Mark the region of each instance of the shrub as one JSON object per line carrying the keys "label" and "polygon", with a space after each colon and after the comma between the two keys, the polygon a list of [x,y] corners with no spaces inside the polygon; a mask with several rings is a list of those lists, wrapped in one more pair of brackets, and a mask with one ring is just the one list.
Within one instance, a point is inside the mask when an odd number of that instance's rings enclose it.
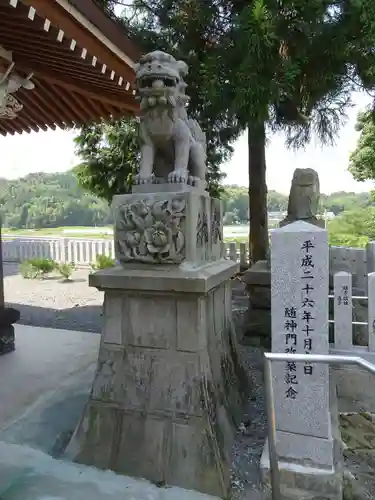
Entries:
{"label": "shrub", "polygon": [[104,254],[99,254],[96,256],[96,260],[92,263],[91,264],[91,269],[94,271],[108,268],[116,266],[115,265],[115,260],[108,256]]}
{"label": "shrub", "polygon": [[34,279],[38,277],[43,277],[52,272],[57,268],[57,263],[51,259],[45,258],[33,258],[25,261],[21,264],[21,273],[24,278],[30,279]]}
{"label": "shrub", "polygon": [[44,276],[54,271],[58,266],[56,262],[51,259],[45,258],[37,258],[33,259],[29,259],[29,261],[33,266],[39,270],[41,275]]}
{"label": "shrub", "polygon": [[28,279],[35,279],[40,276],[40,271],[28,260],[24,261],[23,261],[20,267],[20,271],[23,278]]}
{"label": "shrub", "polygon": [[76,268],[74,261],[69,263],[63,263],[59,264],[58,269],[60,273],[65,280],[69,280],[73,272]]}

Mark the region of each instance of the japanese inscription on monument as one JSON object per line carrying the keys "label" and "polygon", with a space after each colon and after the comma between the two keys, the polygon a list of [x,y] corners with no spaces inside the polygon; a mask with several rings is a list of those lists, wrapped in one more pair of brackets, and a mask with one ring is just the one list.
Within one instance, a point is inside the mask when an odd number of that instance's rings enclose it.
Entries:
{"label": "japanese inscription on monument", "polygon": [[[290,354],[328,354],[328,249],[327,232],[319,227],[302,221],[298,221],[271,232],[271,249],[272,347],[272,351]],[[296,363],[291,360],[283,363],[275,363],[274,373],[276,418],[278,430],[295,434],[304,434],[319,437],[328,437],[330,424],[329,419],[329,390],[328,367],[320,364]]]}
{"label": "japanese inscription on monument", "polygon": [[350,273],[342,271],[335,274],[334,277],[334,337],[335,347],[338,349],[351,349],[353,342],[353,338],[352,323],[353,319],[352,298],[352,276]]}

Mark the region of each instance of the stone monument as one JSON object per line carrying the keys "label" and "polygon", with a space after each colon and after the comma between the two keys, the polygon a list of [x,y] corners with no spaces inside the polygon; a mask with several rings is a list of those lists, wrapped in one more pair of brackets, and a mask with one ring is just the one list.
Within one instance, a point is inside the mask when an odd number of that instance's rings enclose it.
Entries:
{"label": "stone monument", "polygon": [[2,222],[0,217],[0,355],[7,354],[15,350],[15,337],[13,324],[19,320],[20,316],[20,312],[13,308],[5,307],[4,298],[3,268],[2,253]]}
{"label": "stone monument", "polygon": [[[288,202],[288,210],[286,218],[280,222],[279,227],[301,220],[323,228],[325,224],[323,220],[317,218],[320,194],[319,179],[317,172],[310,168],[303,169],[297,168],[294,172]],[[246,284],[250,299],[249,335],[255,334],[263,336],[267,340],[270,334],[270,309],[271,305],[270,298],[270,264],[269,259],[256,262],[251,267],[244,275],[244,281]]]}
{"label": "stone monument", "polygon": [[[274,363],[273,376],[276,416],[276,446],[280,467],[285,500],[294,500],[323,497],[328,500],[342,500],[342,473],[340,466],[341,457],[339,442],[338,412],[334,385],[330,380],[329,366],[324,364],[296,363],[292,362]],[[309,223],[297,221],[274,231],[271,237],[272,352],[302,354],[329,354],[328,331],[329,257],[327,231]],[[267,444],[260,463],[266,481],[269,469]]]}
{"label": "stone monument", "polygon": [[318,226],[324,228],[325,224],[324,220],[317,218],[317,215],[319,207],[320,191],[320,186],[318,174],[314,169],[308,168],[305,169],[297,168],[294,172],[289,196],[287,217],[279,223],[279,228],[296,221],[301,220]]}
{"label": "stone monument", "polygon": [[231,279],[238,265],[223,258],[221,201],[211,198],[205,188],[206,155],[205,136],[197,122],[188,118],[185,76],[188,69],[184,63],[163,52],[155,51],[142,57],[136,72],[141,111],[140,132],[142,141],[140,168],[131,194],[115,196],[113,200],[116,258],[121,265],[90,275],[90,284],[105,292],[103,329],[97,370],[90,399],[66,453],[82,463],[113,470],[127,475],[146,478],[160,485],[169,484],[220,496],[227,495],[230,484],[230,455],[235,426],[242,412],[246,390],[246,378],[237,357],[237,345],[231,321]]}

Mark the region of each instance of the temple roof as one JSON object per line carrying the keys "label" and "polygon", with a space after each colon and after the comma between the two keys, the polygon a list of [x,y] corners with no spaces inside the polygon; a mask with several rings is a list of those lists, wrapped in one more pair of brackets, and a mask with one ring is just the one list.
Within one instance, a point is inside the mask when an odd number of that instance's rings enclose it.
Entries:
{"label": "temple roof", "polygon": [[137,113],[138,107],[134,99],[134,65],[140,56],[140,52],[119,23],[110,17],[92,0],[5,0],[0,0],[0,80],[8,70],[10,77],[16,73],[16,78],[27,79],[35,86],[31,90],[23,87],[8,95],[10,100],[19,102],[15,113],[2,111],[0,102],[0,131],[2,135],[34,131],[78,126],[102,119],[118,118],[127,114],[133,115]]}

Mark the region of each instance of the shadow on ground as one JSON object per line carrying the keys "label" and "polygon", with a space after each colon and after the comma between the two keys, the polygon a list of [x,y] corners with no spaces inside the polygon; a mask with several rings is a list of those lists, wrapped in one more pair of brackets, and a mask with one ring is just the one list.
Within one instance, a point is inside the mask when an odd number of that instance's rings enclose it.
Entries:
{"label": "shadow on ground", "polygon": [[17,263],[3,263],[3,274],[4,278],[11,276],[13,276],[19,274],[19,264]]}
{"label": "shadow on ground", "polygon": [[69,330],[84,331],[95,333],[100,333],[102,325],[102,306],[95,305],[93,306],[80,306],[64,309],[57,309],[32,306],[25,304],[14,303],[6,302],[7,306],[16,308],[20,311],[21,315],[20,319],[18,323],[25,325]]}

